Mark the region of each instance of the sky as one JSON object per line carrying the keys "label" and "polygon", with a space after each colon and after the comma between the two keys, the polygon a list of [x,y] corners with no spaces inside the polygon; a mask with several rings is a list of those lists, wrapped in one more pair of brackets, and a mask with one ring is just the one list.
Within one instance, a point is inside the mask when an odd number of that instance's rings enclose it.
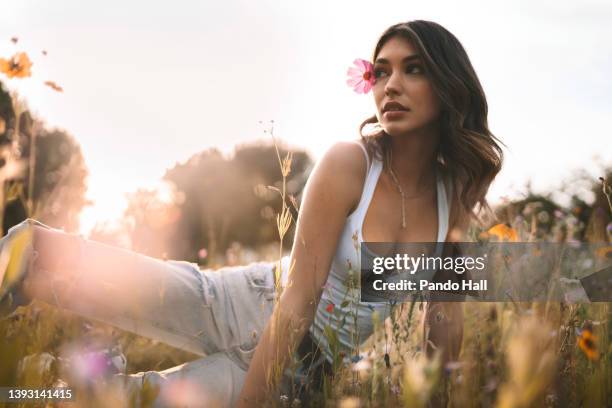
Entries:
{"label": "sky", "polygon": [[[346,71],[355,58],[369,59],[378,38],[389,25],[420,18],[437,22],[451,31],[464,45],[488,98],[490,130],[506,144],[504,168],[491,186],[487,198],[493,205],[504,197],[519,197],[529,179],[535,191],[553,191],[577,169],[584,169],[597,178],[603,165],[612,165],[609,121],[612,111],[612,85],[608,77],[612,69],[612,3],[604,1],[427,1],[346,1],[195,1],[153,2],[147,1],[1,0],[0,27],[0,56],[8,57],[17,51],[27,51],[34,63],[31,79],[7,81],[9,88],[17,90],[27,101],[30,108],[50,126],[65,129],[80,143],[89,171],[87,196],[95,203],[83,212],[80,231],[87,234],[96,223],[118,219],[126,205],[125,193],[157,186],[166,170],[211,146],[230,154],[236,144],[269,139],[269,121],[274,119],[274,135],[295,147],[307,149],[315,160],[336,141],[356,139],[359,123],[376,112],[372,94],[358,95],[346,85]],[[60,94],[41,84],[51,79],[65,89]],[[9,41],[12,36],[20,38],[16,45]]]}

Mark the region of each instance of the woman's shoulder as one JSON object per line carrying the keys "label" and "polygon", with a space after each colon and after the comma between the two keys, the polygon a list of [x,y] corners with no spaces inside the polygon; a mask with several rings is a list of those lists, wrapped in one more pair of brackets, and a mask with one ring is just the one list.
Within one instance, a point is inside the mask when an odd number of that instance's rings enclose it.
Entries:
{"label": "woman's shoulder", "polygon": [[327,165],[340,173],[336,175],[352,178],[363,179],[367,171],[369,157],[364,145],[360,140],[347,140],[345,141],[338,141],[329,147],[321,159]]}
{"label": "woman's shoulder", "polygon": [[324,178],[330,179],[330,185],[334,185],[338,194],[347,196],[343,197],[338,196],[338,199],[348,199],[351,203],[351,209],[359,200],[367,172],[368,160],[359,141],[346,140],[336,142],[328,148],[319,161],[317,165]]}

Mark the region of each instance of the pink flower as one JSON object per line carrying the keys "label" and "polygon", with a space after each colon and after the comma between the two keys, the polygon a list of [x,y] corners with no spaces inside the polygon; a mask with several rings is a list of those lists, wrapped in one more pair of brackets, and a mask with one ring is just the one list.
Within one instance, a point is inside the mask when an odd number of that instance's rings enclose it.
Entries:
{"label": "pink flower", "polygon": [[375,79],[373,70],[373,66],[370,62],[363,59],[358,58],[352,63],[357,67],[349,67],[346,74],[350,77],[347,80],[347,84],[353,88],[356,93],[368,93],[374,85]]}

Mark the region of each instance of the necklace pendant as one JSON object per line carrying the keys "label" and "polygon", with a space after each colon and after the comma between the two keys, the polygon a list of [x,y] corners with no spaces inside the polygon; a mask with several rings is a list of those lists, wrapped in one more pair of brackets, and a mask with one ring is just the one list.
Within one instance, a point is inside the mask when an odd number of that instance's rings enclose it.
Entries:
{"label": "necklace pendant", "polygon": [[402,197],[402,229],[405,229],[406,227],[405,212],[405,208],[403,196]]}

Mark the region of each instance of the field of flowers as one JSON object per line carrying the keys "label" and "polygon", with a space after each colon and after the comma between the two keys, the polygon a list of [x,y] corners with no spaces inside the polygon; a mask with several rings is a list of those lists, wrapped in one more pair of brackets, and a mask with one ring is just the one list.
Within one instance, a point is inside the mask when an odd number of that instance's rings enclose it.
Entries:
{"label": "field of flowers", "polygon": [[[611,303],[533,302],[465,302],[462,350],[459,359],[442,365],[438,354],[428,358],[421,348],[423,303],[416,302],[399,305],[390,321],[385,322],[373,316],[377,329],[373,337],[356,352],[349,365],[337,365],[336,374],[325,379],[324,391],[312,397],[316,406],[363,407],[420,407],[437,406],[460,407],[612,407],[612,378]],[[102,324],[35,301],[0,319],[0,385],[26,387],[72,386],[77,390],[77,404],[66,402],[55,406],[111,407],[131,406],[137,397],[147,407],[157,394],[157,389],[145,387],[140,395],[125,395],[103,381],[110,369],[131,372],[166,369],[200,357]],[[507,203],[498,215],[504,221],[485,227],[471,227],[470,234],[477,240],[495,239],[516,242],[548,241],[553,242],[585,241],[605,244],[599,255],[609,259],[612,253],[612,223],[583,222],[579,215],[586,207],[552,208],[549,201],[533,199],[529,202]],[[10,59],[0,59],[0,71],[9,76],[29,75],[27,55],[17,55]],[[169,406],[186,406],[197,403],[186,382],[173,393],[163,396]],[[85,352],[90,349],[102,349],[124,353],[127,360],[113,359],[110,367]],[[284,204],[276,223],[282,242],[292,221],[288,207]],[[259,248],[259,259],[276,260],[284,253],[281,246]],[[300,402],[282,394],[270,402],[276,406],[301,406]],[[291,156],[283,158],[279,156],[279,162],[285,179],[290,172]],[[608,203],[612,194],[610,185],[602,178],[601,186]],[[233,253],[232,264],[240,263],[241,253]],[[0,404],[0,406],[33,406],[25,404]],[[283,203],[287,202],[283,188],[280,192]],[[46,84],[56,90],[62,90],[56,84]],[[598,218],[596,210],[588,220]],[[612,211],[612,204],[603,211]]]}

